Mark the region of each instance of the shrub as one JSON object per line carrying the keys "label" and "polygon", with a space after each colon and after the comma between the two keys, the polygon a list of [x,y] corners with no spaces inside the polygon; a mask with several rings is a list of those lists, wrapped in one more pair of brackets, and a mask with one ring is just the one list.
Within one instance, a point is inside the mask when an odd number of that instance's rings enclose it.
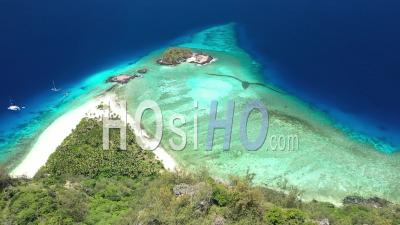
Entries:
{"label": "shrub", "polygon": [[265,221],[267,225],[286,225],[285,223],[286,219],[283,210],[279,208],[275,208],[268,211],[265,216]]}
{"label": "shrub", "polygon": [[214,185],[212,197],[214,202],[219,206],[225,206],[232,202],[232,198],[230,195],[228,190],[225,186],[221,184]]}
{"label": "shrub", "polygon": [[67,189],[68,190],[64,190],[60,191],[57,195],[57,198],[60,210],[65,216],[65,217],[70,218],[75,222],[82,222],[85,218],[88,210],[86,195],[83,193],[75,190]]}
{"label": "shrub", "polygon": [[286,212],[286,224],[289,225],[301,225],[305,223],[306,217],[304,213],[298,209],[288,209]]}
{"label": "shrub", "polygon": [[12,183],[12,179],[8,174],[4,168],[0,168],[0,191],[5,189],[7,187],[11,185]]}
{"label": "shrub", "polygon": [[244,179],[236,178],[232,178],[231,197],[232,195],[232,204],[230,204],[230,216],[234,219],[238,219],[241,217],[248,217],[257,220],[261,220],[263,214],[264,208],[262,204],[264,199],[263,194],[260,188],[254,188],[251,186],[252,180],[254,176],[253,174],[248,174]]}
{"label": "shrub", "polygon": [[264,218],[267,225],[304,225],[306,221],[306,217],[304,213],[304,212],[301,211],[297,209],[290,209],[286,210],[278,208],[273,208],[267,212]]}

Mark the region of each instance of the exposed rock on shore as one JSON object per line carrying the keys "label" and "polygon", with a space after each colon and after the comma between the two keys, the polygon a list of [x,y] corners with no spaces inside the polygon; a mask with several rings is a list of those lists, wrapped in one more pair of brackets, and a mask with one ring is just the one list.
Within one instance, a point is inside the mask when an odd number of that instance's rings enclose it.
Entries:
{"label": "exposed rock on shore", "polygon": [[193,53],[191,57],[186,60],[186,62],[198,64],[203,65],[210,63],[214,60],[214,58],[208,55],[201,53]]}
{"label": "exposed rock on shore", "polygon": [[138,70],[137,69],[137,73],[144,74],[148,72],[148,69],[147,68],[143,68]]}
{"label": "exposed rock on shore", "polygon": [[392,203],[388,201],[387,200],[376,197],[366,199],[358,196],[348,196],[343,200],[343,204],[346,205],[354,204],[359,205],[367,205],[371,206],[375,208],[382,208]]}
{"label": "exposed rock on shore", "polygon": [[125,84],[129,82],[130,80],[135,78],[139,76],[135,75],[132,75],[134,76],[130,75],[122,74],[123,75],[113,76],[109,78],[108,78],[106,82],[112,82],[121,84]]}
{"label": "exposed rock on shore", "polygon": [[122,74],[110,77],[106,80],[106,82],[110,82],[122,84],[126,84],[127,83],[131,80],[137,78],[142,78],[144,74],[148,72],[148,69],[146,68],[143,68],[136,70],[137,74],[132,75],[126,74]]}

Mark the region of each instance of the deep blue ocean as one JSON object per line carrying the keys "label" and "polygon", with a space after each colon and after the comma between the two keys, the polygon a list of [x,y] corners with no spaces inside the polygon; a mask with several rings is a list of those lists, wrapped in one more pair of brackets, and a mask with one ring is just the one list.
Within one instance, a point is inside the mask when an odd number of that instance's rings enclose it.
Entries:
{"label": "deep blue ocean", "polygon": [[28,105],[35,99],[52,94],[49,90],[53,79],[59,87],[64,88],[96,72],[112,67],[185,34],[209,26],[231,22],[237,22],[241,45],[264,65],[266,79],[323,110],[351,128],[400,146],[400,0],[375,1],[353,0],[322,1],[318,0],[250,0],[246,1],[232,0],[202,0],[195,3],[185,0],[160,1],[156,0],[137,1],[127,0],[88,0],[84,1],[50,0],[0,0],[0,117],[11,119],[20,116],[6,110],[11,99],[22,105]]}

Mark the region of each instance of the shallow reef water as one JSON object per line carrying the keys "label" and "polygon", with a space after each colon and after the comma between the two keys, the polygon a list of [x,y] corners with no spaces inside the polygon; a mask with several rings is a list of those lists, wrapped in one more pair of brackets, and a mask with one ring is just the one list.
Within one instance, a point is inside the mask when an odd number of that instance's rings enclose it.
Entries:
{"label": "shallow reef water", "polygon": [[[400,153],[387,154],[378,149],[376,142],[358,139],[338,126],[338,124],[325,113],[263,81],[260,70],[261,66],[237,45],[234,23],[211,28],[193,35],[178,46],[192,48],[212,55],[218,60],[210,65],[200,66],[185,63],[172,67],[158,65],[156,61],[164,49],[153,52],[128,67],[127,71],[145,67],[150,71],[141,79],[135,79],[124,88],[119,90],[121,97],[128,101],[128,110],[133,116],[140,102],[150,99],[158,103],[163,113],[164,135],[161,143],[177,160],[185,169],[197,171],[205,167],[214,176],[224,179],[232,175],[243,175],[248,172],[255,173],[255,183],[279,189],[283,184],[292,185],[304,192],[303,197],[306,201],[314,199],[340,204],[343,198],[352,194],[358,194],[364,196],[376,196],[400,203],[400,173]],[[265,144],[257,151],[248,151],[241,145],[239,132],[241,111],[248,102],[255,99],[261,100],[268,109],[269,115],[269,127]],[[212,151],[205,151],[211,100],[218,100],[218,119],[225,119],[227,101],[235,100],[235,109],[230,150],[223,152],[224,130],[215,130],[214,145]],[[179,126],[187,133],[187,145],[182,151],[172,151],[169,142],[170,138],[177,142],[181,141],[175,134],[169,131],[169,118],[176,113],[185,115],[186,123]],[[248,120],[248,137],[257,137],[261,121],[260,113],[252,113]],[[150,133],[154,132],[154,121],[151,115],[145,114],[142,121],[143,125]],[[196,128],[193,122],[196,114],[198,118],[198,149],[194,148],[193,137]],[[277,139],[287,144],[283,147],[277,148]],[[263,84],[244,86],[241,81]],[[219,74],[228,76],[210,76],[210,74]],[[196,101],[198,108],[194,107]]]}

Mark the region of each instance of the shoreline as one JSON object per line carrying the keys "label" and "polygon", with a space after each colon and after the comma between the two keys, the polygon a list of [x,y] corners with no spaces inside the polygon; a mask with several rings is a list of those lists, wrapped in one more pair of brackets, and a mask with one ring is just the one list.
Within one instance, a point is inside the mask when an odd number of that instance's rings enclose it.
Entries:
{"label": "shoreline", "polygon": [[[37,140],[33,145],[29,152],[21,162],[10,172],[10,176],[16,178],[18,177],[33,178],[40,168],[45,165],[49,157],[62,143],[66,137],[72,133],[72,132],[82,119],[86,117],[95,118],[101,118],[104,112],[97,108],[98,105],[109,102],[113,113],[119,114],[123,110],[116,102],[116,98],[115,94],[108,93],[91,100],[75,109],[69,111],[62,115],[49,125],[39,136]],[[162,162],[165,169],[170,171],[174,171],[178,170],[178,166],[175,160],[160,146],[155,150],[153,152],[157,159]],[[131,116],[127,113],[127,122],[133,129],[133,125],[135,122]],[[134,130],[136,136],[139,132]]]}
{"label": "shoreline", "polygon": [[[156,157],[156,159],[160,161],[163,165],[166,170],[174,172],[179,171],[179,167],[177,162],[176,161],[160,144],[155,150],[151,151]],[[118,97],[114,94],[109,93],[111,94],[106,94],[104,97],[106,101],[104,102],[109,102],[110,112],[110,113],[114,113],[118,115],[121,115],[124,111],[121,106],[117,103]],[[126,110],[127,116],[127,123],[136,136],[140,134],[140,132],[139,131],[135,129],[135,124],[136,122],[130,114]],[[142,132],[144,136],[148,136],[144,129]],[[150,142],[145,142],[146,145],[153,144]]]}

